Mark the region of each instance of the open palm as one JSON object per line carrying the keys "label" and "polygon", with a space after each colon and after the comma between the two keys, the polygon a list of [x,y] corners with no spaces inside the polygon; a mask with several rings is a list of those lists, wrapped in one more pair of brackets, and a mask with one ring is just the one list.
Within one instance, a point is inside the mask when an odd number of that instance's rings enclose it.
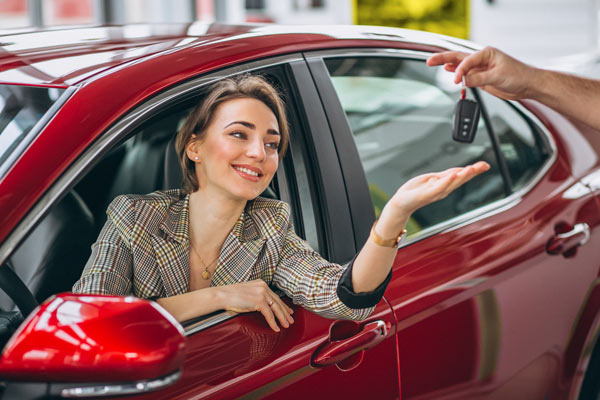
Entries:
{"label": "open palm", "polygon": [[402,212],[407,215],[426,205],[444,198],[453,191],[474,177],[486,171],[491,167],[483,160],[472,165],[452,168],[439,172],[420,175],[409,180],[400,187],[389,201],[389,205],[397,210]]}

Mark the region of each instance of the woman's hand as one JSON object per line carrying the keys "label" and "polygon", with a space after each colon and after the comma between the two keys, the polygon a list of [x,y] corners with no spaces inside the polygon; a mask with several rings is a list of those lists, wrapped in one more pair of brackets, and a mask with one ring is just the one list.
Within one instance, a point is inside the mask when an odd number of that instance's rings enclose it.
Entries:
{"label": "woman's hand", "polygon": [[402,185],[388,202],[384,209],[385,212],[399,217],[399,219],[406,219],[415,211],[424,206],[444,198],[457,188],[477,175],[486,171],[490,168],[489,164],[483,161],[464,167],[451,168],[441,172],[425,174],[413,178]]}
{"label": "woman's hand", "polygon": [[239,313],[259,311],[264,317],[269,325],[275,331],[279,333],[280,329],[277,324],[276,318],[283,327],[288,328],[294,321],[291,315],[294,311],[286,305],[277,294],[274,293],[263,280],[258,279],[246,282],[218,287],[217,297],[222,309]]}

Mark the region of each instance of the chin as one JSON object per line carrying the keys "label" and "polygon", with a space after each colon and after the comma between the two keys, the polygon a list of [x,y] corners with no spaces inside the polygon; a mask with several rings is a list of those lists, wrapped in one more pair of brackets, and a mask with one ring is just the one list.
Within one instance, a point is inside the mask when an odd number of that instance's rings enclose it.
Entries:
{"label": "chin", "polygon": [[258,192],[253,190],[246,190],[242,191],[240,190],[236,190],[238,191],[233,191],[231,192],[232,196],[241,200],[249,201],[253,200],[261,195],[263,191]]}

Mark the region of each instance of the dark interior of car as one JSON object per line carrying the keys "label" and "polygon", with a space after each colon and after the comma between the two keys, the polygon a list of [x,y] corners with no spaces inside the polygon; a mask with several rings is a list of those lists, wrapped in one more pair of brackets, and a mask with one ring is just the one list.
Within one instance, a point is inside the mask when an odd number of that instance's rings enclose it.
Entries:
{"label": "dark interior of car", "polygon": [[[182,174],[175,148],[176,133],[199,99],[195,98],[170,109],[160,113],[132,132],[125,140],[110,151],[57,203],[51,208],[0,269],[0,304],[0,347],[4,344],[22,321],[22,315],[27,315],[40,303],[53,294],[69,291],[80,276],[90,253],[90,248],[106,220],[106,210],[112,199],[121,194],[144,194],[159,190],[176,189],[181,187]],[[275,179],[261,196],[272,198],[279,198]],[[15,290],[5,290],[10,286]]]}

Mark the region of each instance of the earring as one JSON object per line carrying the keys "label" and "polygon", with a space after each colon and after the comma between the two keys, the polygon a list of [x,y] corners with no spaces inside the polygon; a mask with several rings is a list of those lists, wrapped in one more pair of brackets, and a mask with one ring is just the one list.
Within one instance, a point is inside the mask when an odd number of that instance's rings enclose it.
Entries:
{"label": "earring", "polygon": [[199,159],[198,155],[197,157],[196,155],[194,158],[195,161],[198,161]]}

